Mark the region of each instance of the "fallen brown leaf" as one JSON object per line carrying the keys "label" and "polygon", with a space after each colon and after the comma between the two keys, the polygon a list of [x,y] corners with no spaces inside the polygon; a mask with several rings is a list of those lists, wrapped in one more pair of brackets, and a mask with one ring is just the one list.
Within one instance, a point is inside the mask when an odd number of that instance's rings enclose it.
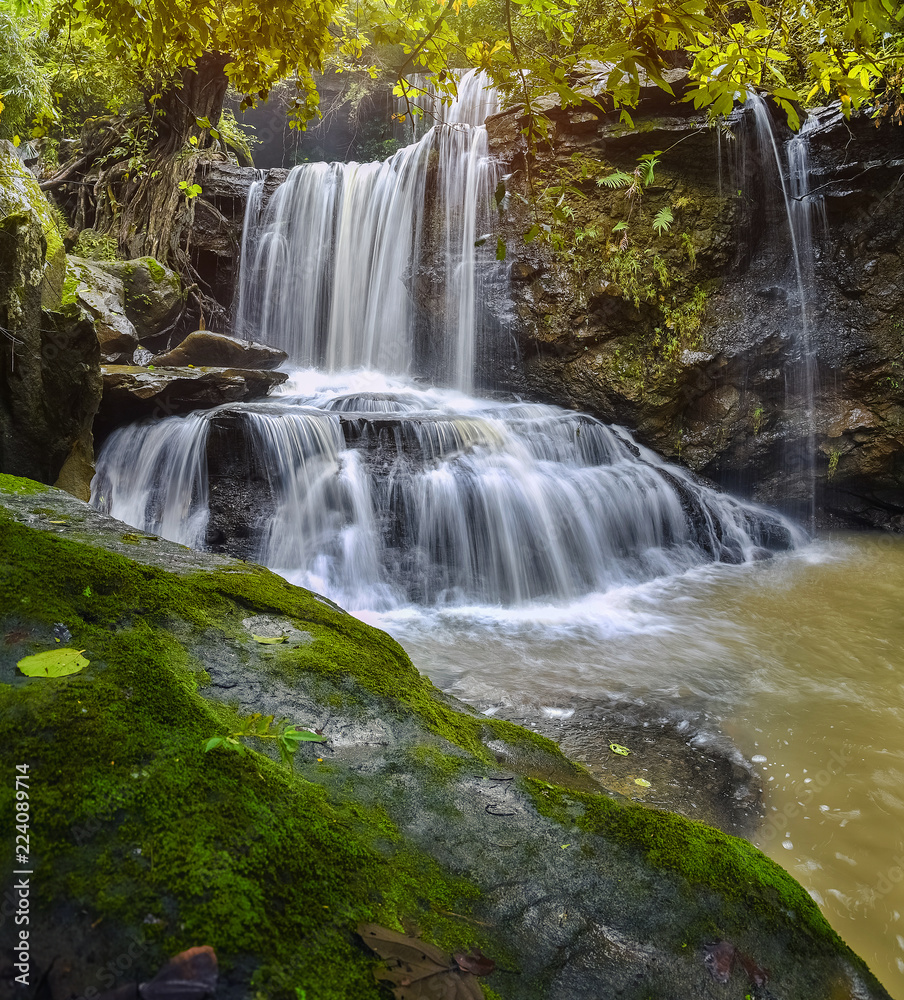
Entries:
{"label": "fallen brown leaf", "polygon": [[469,957],[459,952],[454,958],[433,945],[374,924],[363,924],[357,929],[365,943],[384,960],[384,964],[374,969],[375,978],[392,983],[395,1000],[483,1000],[483,994],[476,981],[475,974],[459,962],[459,957],[467,963],[487,970],[478,974],[488,974],[496,964],[478,953]]}

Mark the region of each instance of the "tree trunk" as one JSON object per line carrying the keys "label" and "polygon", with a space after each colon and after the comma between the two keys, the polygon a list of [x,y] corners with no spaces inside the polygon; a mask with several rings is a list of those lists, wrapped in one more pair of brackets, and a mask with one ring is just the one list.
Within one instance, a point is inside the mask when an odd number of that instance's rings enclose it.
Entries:
{"label": "tree trunk", "polygon": [[166,89],[155,105],[158,136],[153,148],[154,154],[171,155],[182,149],[193,135],[197,140],[200,149],[213,143],[207,126],[198,126],[198,120],[207,120],[213,128],[219,123],[228,86],[225,68],[232,58],[224,53],[205,52],[192,69],[183,69],[179,83]]}

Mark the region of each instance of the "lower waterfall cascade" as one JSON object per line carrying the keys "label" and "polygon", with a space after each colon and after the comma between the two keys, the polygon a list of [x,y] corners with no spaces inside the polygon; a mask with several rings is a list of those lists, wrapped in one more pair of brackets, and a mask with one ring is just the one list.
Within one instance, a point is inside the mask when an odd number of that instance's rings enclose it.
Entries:
{"label": "lower waterfall cascade", "polygon": [[283,394],[259,403],[241,404],[118,430],[105,447],[97,481],[96,496],[114,515],[141,528],[199,548],[216,539],[219,527],[211,518],[211,484],[221,478],[216,467],[229,439],[245,439],[254,458],[255,519],[248,525],[254,558],[353,610],[388,610],[405,604],[518,603],[537,599],[567,601],[584,594],[682,571],[710,560],[737,563],[798,544],[804,536],[783,518],[696,483],[689,474],[635,443],[626,431],[556,407],[524,403],[497,403],[370,374],[342,378],[311,371],[297,374]]}

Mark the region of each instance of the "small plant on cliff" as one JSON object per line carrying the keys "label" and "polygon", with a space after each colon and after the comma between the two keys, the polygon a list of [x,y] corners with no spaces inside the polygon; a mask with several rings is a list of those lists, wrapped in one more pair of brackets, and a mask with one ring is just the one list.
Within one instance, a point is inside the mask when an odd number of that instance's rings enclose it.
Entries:
{"label": "small plant on cliff", "polygon": [[296,728],[294,724],[287,724],[286,719],[274,725],[274,715],[263,716],[258,712],[243,720],[241,725],[224,736],[214,736],[204,742],[204,751],[209,752],[220,747],[243,755],[249,753],[249,748],[241,741],[248,738],[267,739],[275,740],[282,762],[287,765],[291,764],[292,757],[301,742],[325,742],[326,738],[318,733]]}

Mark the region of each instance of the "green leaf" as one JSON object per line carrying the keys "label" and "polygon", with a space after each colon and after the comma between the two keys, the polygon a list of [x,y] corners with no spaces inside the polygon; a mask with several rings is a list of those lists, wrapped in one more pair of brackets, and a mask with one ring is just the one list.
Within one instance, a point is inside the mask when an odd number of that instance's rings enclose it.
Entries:
{"label": "green leaf", "polygon": [[597,185],[615,189],[630,185],[634,179],[633,175],[624,171],[618,170],[613,173],[597,179]]}
{"label": "green leaf", "polygon": [[17,666],[20,672],[26,676],[39,677],[60,677],[80,672],[89,664],[89,660],[81,655],[85,651],[64,647],[25,657],[17,662]]}
{"label": "green leaf", "polygon": [[287,637],[284,635],[273,637],[268,637],[252,634],[252,638],[257,642],[261,644],[279,644],[287,641]]}
{"label": "green leaf", "polygon": [[297,742],[305,741],[318,742],[326,742],[326,737],[306,730],[298,730],[293,727],[286,730],[282,737],[287,740],[291,740]]}
{"label": "green leaf", "polygon": [[613,232],[624,231],[622,230],[627,230],[629,224],[625,221],[619,221],[613,228]]}
{"label": "green leaf", "polygon": [[635,778],[634,783],[639,786],[649,788],[647,787],[652,787],[650,782],[643,778]]}
{"label": "green leaf", "polygon": [[524,239],[525,243],[530,243],[539,235],[540,231],[539,225],[535,224],[530,227],[530,228],[525,234]]}
{"label": "green leaf", "polygon": [[674,218],[671,208],[666,206],[656,213],[652,223],[653,227],[659,235],[666,231],[670,228]]}
{"label": "green leaf", "polygon": [[619,744],[615,743],[610,743],[609,747],[612,752],[619,755],[624,756],[628,755],[633,751]]}
{"label": "green leaf", "polygon": [[226,740],[222,737],[213,737],[206,742],[204,746],[204,751],[208,752],[223,744]]}
{"label": "green leaf", "polygon": [[499,261],[505,260],[507,253],[507,246],[505,241],[503,238],[499,237],[497,241],[496,256],[496,260]]}

